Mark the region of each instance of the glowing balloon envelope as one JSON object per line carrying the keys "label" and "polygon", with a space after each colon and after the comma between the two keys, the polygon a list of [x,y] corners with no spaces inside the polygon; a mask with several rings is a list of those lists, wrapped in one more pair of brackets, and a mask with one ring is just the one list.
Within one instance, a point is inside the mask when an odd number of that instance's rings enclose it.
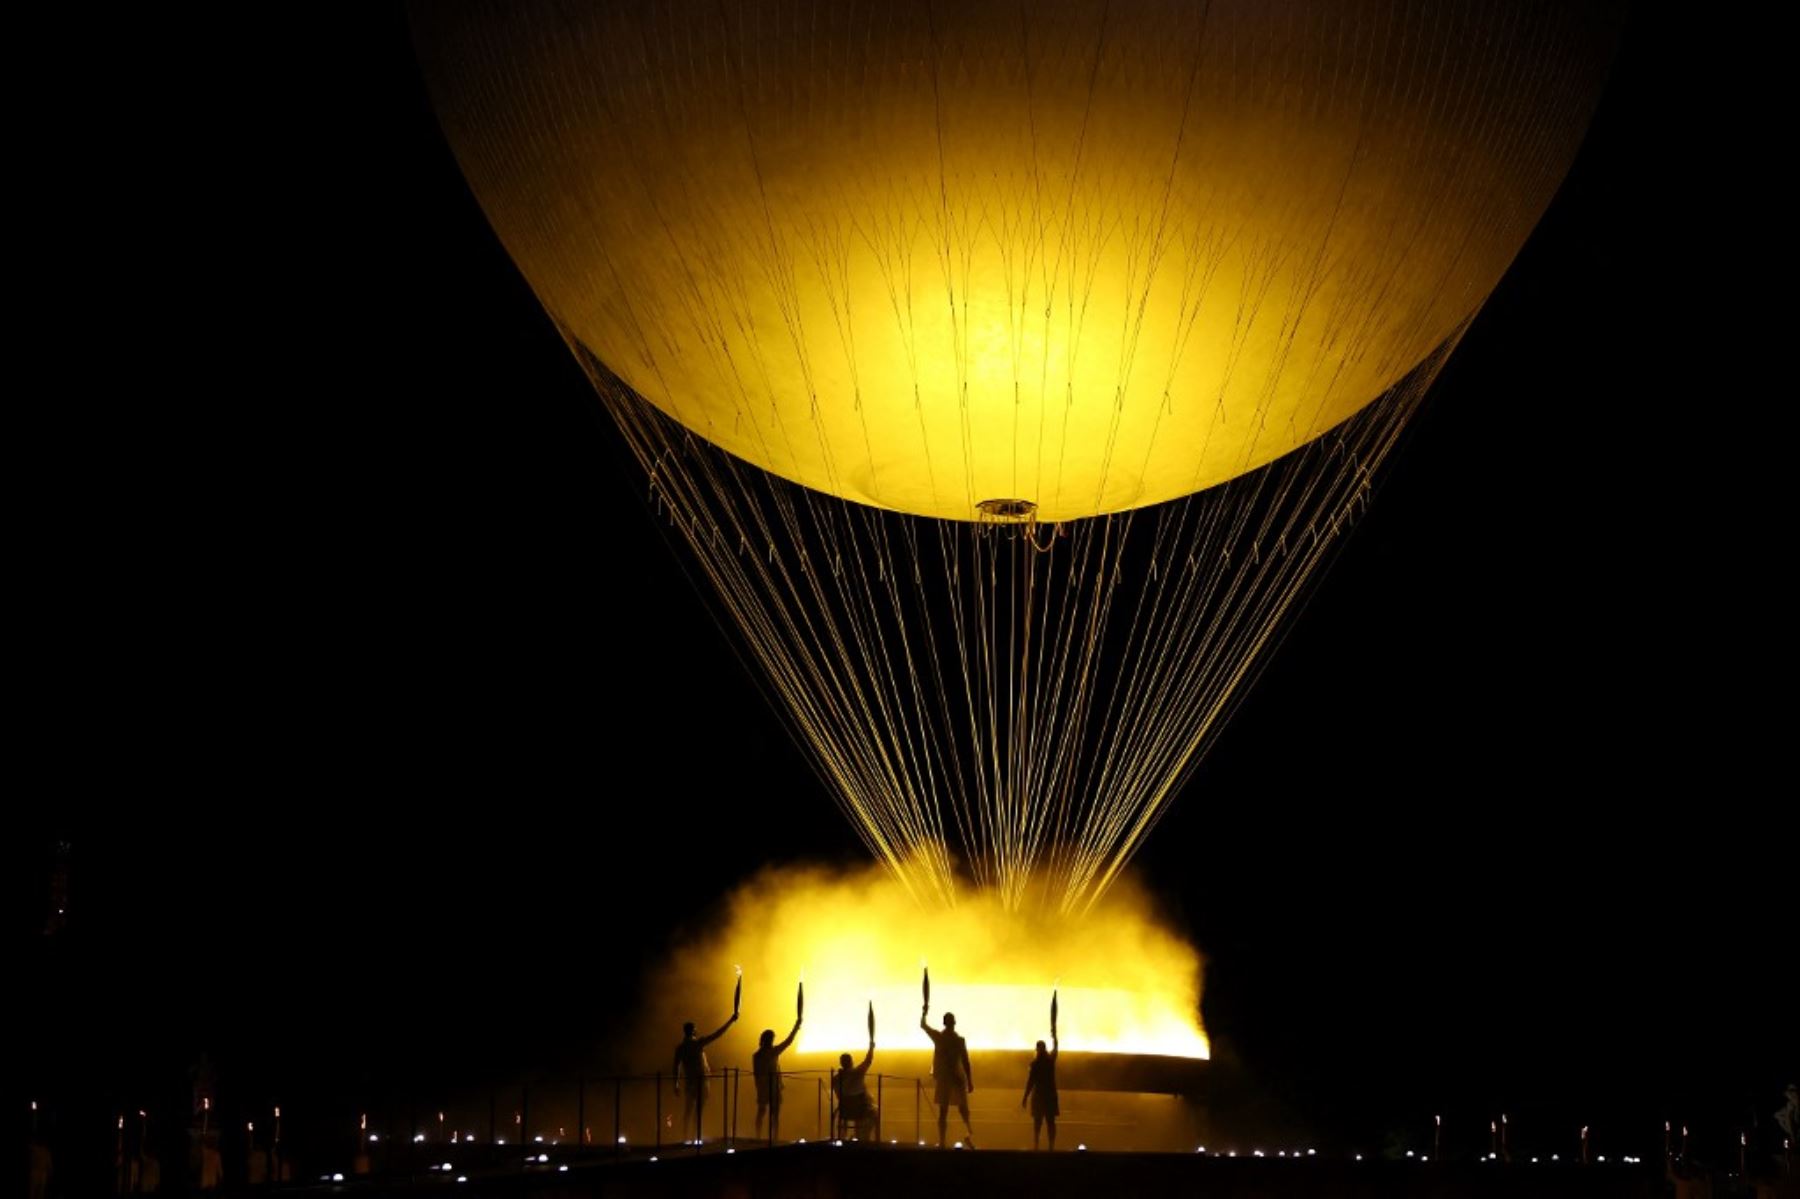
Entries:
{"label": "glowing balloon envelope", "polygon": [[1548,202],[1581,140],[1613,34],[1582,5],[1453,0],[1418,6],[1252,0],[914,4],[664,3],[421,5],[414,12],[421,52],[448,137],[488,217],[553,318],[613,373],[692,432],[779,476],[841,497],[909,513],[972,521],[985,503],[1024,503],[1051,522],[1148,505],[1203,489],[1267,463],[1345,420],[1421,362],[1481,306]]}

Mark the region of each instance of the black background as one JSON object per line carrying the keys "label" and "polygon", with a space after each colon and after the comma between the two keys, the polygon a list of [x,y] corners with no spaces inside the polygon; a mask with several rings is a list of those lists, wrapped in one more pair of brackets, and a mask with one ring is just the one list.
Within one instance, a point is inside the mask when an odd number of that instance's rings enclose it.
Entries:
{"label": "black background", "polygon": [[[30,312],[17,318],[14,556],[15,804],[26,815],[13,921],[26,1085],[105,1131],[111,1107],[177,1101],[203,1047],[235,1102],[614,1065],[639,972],[736,882],[770,860],[857,860],[861,851],[664,546],[616,434],[469,196],[429,113],[399,12],[372,7],[352,17],[162,18],[34,31],[37,101],[21,140],[34,165],[14,233]],[[1147,881],[1209,957],[1206,1018],[1244,1121],[1364,1147],[1447,1111],[1472,1152],[1497,1111],[1523,1112],[1520,1137],[1567,1148],[1581,1122],[1645,1154],[1662,1119],[1690,1120],[1722,1156],[1732,1129],[1775,1108],[1796,1058],[1790,638],[1785,256],[1793,213],[1778,184],[1777,75],[1755,57],[1761,34],[1637,10],[1585,150],[1557,201],[1441,378],[1371,509],[1260,683],[1138,862]],[[72,843],[68,929],[42,936],[52,844]]]}

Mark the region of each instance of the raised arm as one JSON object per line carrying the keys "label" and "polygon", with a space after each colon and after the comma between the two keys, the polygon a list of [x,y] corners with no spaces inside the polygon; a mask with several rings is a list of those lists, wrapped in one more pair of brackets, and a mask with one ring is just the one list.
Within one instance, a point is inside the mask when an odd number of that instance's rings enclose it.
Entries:
{"label": "raised arm", "polygon": [[797,1035],[802,1023],[801,1019],[797,1017],[796,1022],[788,1037],[777,1045],[775,1049],[778,1054],[785,1051],[790,1047]]}
{"label": "raised arm", "polygon": [[865,1073],[869,1068],[872,1062],[875,1050],[875,1042],[871,1040],[865,1057],[857,1068],[858,1073]]}
{"label": "raised arm", "polygon": [[738,1015],[735,1011],[725,1023],[712,1033],[698,1039],[699,1045],[703,1047],[718,1039],[738,1020]]}
{"label": "raised arm", "polygon": [[927,1022],[927,1010],[922,1010],[919,1026],[921,1030],[925,1031],[932,1040],[935,1045],[939,1040],[940,1036],[939,1032],[931,1028]]}

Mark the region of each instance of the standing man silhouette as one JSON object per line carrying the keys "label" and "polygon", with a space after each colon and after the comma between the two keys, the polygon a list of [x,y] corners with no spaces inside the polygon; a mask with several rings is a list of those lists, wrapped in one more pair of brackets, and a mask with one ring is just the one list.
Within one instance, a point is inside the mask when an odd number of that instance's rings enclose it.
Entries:
{"label": "standing man silhouette", "polygon": [[936,1081],[936,1097],[938,1112],[939,1148],[944,1145],[949,1107],[953,1105],[958,1108],[966,1129],[965,1144],[974,1147],[967,1095],[973,1091],[972,1072],[965,1039],[955,1031],[956,1021],[953,1013],[945,1012],[942,1031],[931,1028],[927,1022],[928,1009],[928,1004],[922,1008],[920,1026],[933,1041],[934,1049],[932,1070]]}
{"label": "standing man silhouette", "polygon": [[766,1028],[761,1034],[759,1047],[752,1060],[757,1109],[755,1121],[756,1135],[760,1138],[766,1114],[769,1127],[769,1138],[772,1144],[777,1136],[783,1086],[779,1063],[780,1054],[791,1046],[803,1021],[798,1017],[788,1037],[777,1045],[774,1041],[774,1031]]}
{"label": "standing man silhouette", "polygon": [[1021,1108],[1029,1104],[1032,1118],[1034,1149],[1039,1147],[1040,1135],[1047,1123],[1049,1149],[1054,1152],[1056,1136],[1056,1119],[1060,1113],[1056,1077],[1056,1064],[1059,1053],[1059,1043],[1053,1031],[1051,1048],[1047,1052],[1045,1042],[1039,1040],[1036,1044],[1036,1055],[1030,1066]]}
{"label": "standing man silhouette", "polygon": [[704,1037],[696,1037],[696,1025],[690,1021],[683,1025],[683,1039],[674,1050],[674,1088],[677,1098],[682,1097],[684,1079],[687,1085],[687,1094],[683,1109],[683,1124],[684,1144],[690,1122],[692,1127],[691,1143],[698,1144],[702,1141],[702,1121],[704,1104],[708,1093],[708,1064],[704,1048],[723,1035],[739,1017],[735,1010],[727,1021],[712,1033]]}

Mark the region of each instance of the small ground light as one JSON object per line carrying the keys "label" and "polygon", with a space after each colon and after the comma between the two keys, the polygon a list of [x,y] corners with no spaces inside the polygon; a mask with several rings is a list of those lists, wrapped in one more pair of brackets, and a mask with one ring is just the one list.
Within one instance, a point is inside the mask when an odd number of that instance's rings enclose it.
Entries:
{"label": "small ground light", "polygon": [[619,1135],[616,1140],[617,1144],[623,1145],[627,1143],[627,1137],[624,1135]]}
{"label": "small ground light", "polygon": [[558,1172],[567,1172],[569,1167],[565,1164],[561,1164],[558,1168]]}
{"label": "small ground light", "polygon": [[331,1181],[336,1182],[343,1182],[345,1177],[341,1172],[336,1172],[331,1175]]}
{"label": "small ground light", "polygon": [[1079,1143],[1077,1147],[1077,1151],[1087,1151],[1087,1146],[1083,1143]]}
{"label": "small ground light", "polygon": [[1358,1161],[1362,1161],[1362,1154],[1358,1153],[1354,1155],[1354,1160]]}
{"label": "small ground light", "polygon": [[537,1154],[537,1161],[541,1163],[546,1163],[548,1160],[547,1154],[543,1153]]}
{"label": "small ground light", "polygon": [[725,1151],[727,1155],[731,1155],[735,1154],[735,1147],[728,1147]]}
{"label": "small ground light", "polygon": [[459,1183],[466,1183],[468,1180],[466,1176],[460,1175],[455,1179]]}

